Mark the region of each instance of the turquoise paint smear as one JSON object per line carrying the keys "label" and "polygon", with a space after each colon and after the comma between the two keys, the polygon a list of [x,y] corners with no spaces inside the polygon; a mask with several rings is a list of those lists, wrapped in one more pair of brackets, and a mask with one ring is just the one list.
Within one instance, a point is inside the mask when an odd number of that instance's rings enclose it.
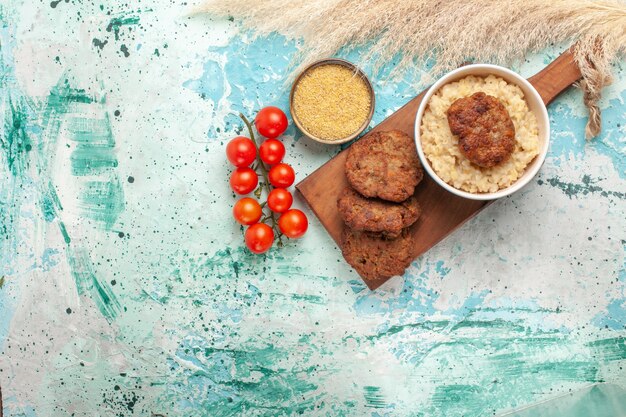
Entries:
{"label": "turquoise paint smear", "polygon": [[[405,273],[402,292],[396,296],[390,299],[382,299],[376,292],[372,292],[364,289],[356,300],[354,306],[355,310],[360,314],[378,314],[395,310],[410,311],[414,311],[430,315],[434,314],[437,310],[434,305],[435,301],[440,297],[428,285],[429,278],[434,277],[445,278],[449,271],[442,262],[438,261],[434,262],[428,262],[421,258],[413,263],[418,272],[415,274],[409,272]],[[480,294],[473,294],[472,299],[465,301],[478,305],[487,293]]]}
{"label": "turquoise paint smear", "polygon": [[525,332],[529,329],[526,326],[509,321],[505,320],[498,319],[492,320],[479,320],[463,319],[457,323],[452,326],[451,331],[455,331],[463,329],[468,328],[472,330],[483,329],[487,329],[491,330],[495,328],[502,328],[513,331],[521,332]]}
{"label": "turquoise paint smear", "polygon": [[[79,293],[89,292],[102,314],[110,321],[115,317],[120,309],[120,305],[108,284],[101,282],[96,276],[90,261],[83,249],[75,249],[69,246],[71,240],[65,223],[60,220],[59,213],[64,209],[52,183],[48,178],[49,153],[57,141],[61,125],[69,113],[80,112],[82,106],[100,103],[83,90],[71,87],[65,75],[51,90],[41,111],[41,127],[35,124],[31,115],[33,108],[29,102],[21,97],[12,72],[12,66],[6,63],[7,57],[11,58],[7,51],[8,42],[4,42],[6,34],[3,30],[1,46],[2,58],[2,100],[8,104],[6,113],[3,118],[2,155],[6,157],[6,167],[18,183],[29,183],[29,187],[39,190],[38,205],[45,222],[56,222],[67,246],[68,259]],[[113,181],[106,187],[97,182],[88,183],[84,195],[92,200],[86,203],[86,210],[91,208],[95,219],[103,222],[105,227],[114,221],[123,207],[121,188],[118,181]],[[6,211],[2,211],[2,231],[12,239],[15,235],[13,230],[14,220],[11,215],[19,212],[19,208],[14,202]],[[39,154],[35,172],[37,178],[29,178],[27,172],[31,162],[30,153],[35,151]],[[85,130],[78,129],[73,138],[85,145],[88,136]],[[41,268],[51,267],[52,263],[49,252],[43,252]],[[94,144],[103,145],[102,135],[95,129]],[[107,196],[114,197],[111,204],[104,204],[97,199]],[[2,201],[15,201],[19,187],[13,187],[12,198]],[[18,243],[6,242],[2,246],[3,252]],[[99,208],[112,209],[109,215],[98,213]],[[4,340],[7,329],[1,329],[2,340]],[[10,311],[5,303],[2,311]],[[7,188],[2,187],[2,194],[8,192]],[[74,161],[82,161],[78,154]],[[110,129],[108,118],[105,125]],[[8,261],[2,264],[8,266]]]}
{"label": "turquoise paint smear", "polygon": [[72,116],[67,118],[67,127],[70,134],[70,139],[80,145],[89,145],[95,148],[102,148],[109,149],[115,147],[115,141],[111,129],[110,119],[107,112],[104,117],[98,119]]}
{"label": "turquoise paint smear", "polygon": [[89,145],[79,145],[70,157],[71,165],[71,171],[74,176],[79,176],[98,175],[118,166],[118,161],[111,149],[107,149],[92,147]]}
{"label": "turquoise paint smear", "polygon": [[387,404],[384,397],[381,392],[380,387],[372,386],[364,386],[363,388],[366,407],[371,408],[386,408]]}
{"label": "turquoise paint smear", "polygon": [[[567,105],[559,103],[549,106],[548,111],[550,117],[551,133],[550,146],[548,156],[553,157],[552,162],[555,166],[560,166],[559,156],[567,157],[572,156],[579,160],[585,158],[589,149],[593,149],[599,153],[608,156],[611,160],[620,178],[626,178],[626,155],[623,140],[626,127],[626,114],[623,110],[623,104],[626,100],[626,90],[618,98],[611,100],[606,108],[602,108],[602,117],[604,121],[600,135],[591,141],[585,141],[584,132],[587,118],[577,116]],[[576,101],[581,101],[580,92],[571,89],[563,94]],[[610,120],[610,124],[605,121]]]}
{"label": "turquoise paint smear", "polygon": [[[33,148],[33,144],[26,130],[28,123],[28,116],[24,108],[24,104],[15,102],[9,94],[6,98],[6,113],[4,116],[3,129],[3,133],[0,139],[0,147],[2,148],[4,158],[9,170],[15,178],[26,174],[28,169],[30,160],[29,155]],[[2,88],[9,88],[3,84]]]}
{"label": "turquoise paint smear", "polygon": [[594,350],[594,353],[600,357],[605,358],[606,361],[614,361],[626,359],[626,336],[602,339],[587,343],[587,345]]}
{"label": "turquoise paint smear", "polygon": [[[478,314],[484,317],[485,313],[480,306],[470,304],[462,311],[451,311],[453,321],[439,320],[392,326],[382,330],[376,335],[357,338],[350,336],[361,347],[371,344],[390,346],[393,353],[400,361],[412,364],[417,372],[416,379],[420,379],[419,370],[423,362],[436,363],[441,366],[441,376],[423,375],[438,388],[426,407],[419,410],[425,416],[433,417],[459,415],[491,415],[497,410],[534,403],[543,397],[532,387],[549,387],[569,382],[573,384],[602,382],[599,369],[608,363],[626,361],[626,343],[623,337],[609,338],[586,344],[579,342],[575,333],[570,336],[560,330],[545,331],[540,329],[531,330],[523,318],[527,316],[527,307],[516,313],[519,319],[478,320],[471,317]],[[449,374],[455,375],[463,384],[441,385],[449,382]],[[446,341],[436,342],[430,338],[433,331]],[[583,355],[570,352],[586,351],[589,346],[589,352]],[[468,316],[459,322],[458,314]],[[499,313],[500,309],[492,309],[491,313]],[[548,310],[540,313],[555,313]]]}
{"label": "turquoise paint smear", "polygon": [[108,171],[118,166],[118,161],[114,151],[115,143],[112,132],[108,113],[105,113],[104,118],[98,119],[74,117],[68,119],[67,126],[72,141],[76,142],[76,147],[70,157],[72,172],[73,175],[77,176],[98,175]]}
{"label": "turquoise paint smear", "polygon": [[[4,187],[0,187],[0,249],[4,249],[0,252],[4,252],[11,239],[12,233],[12,227],[14,220],[12,205],[9,199],[9,190]],[[3,263],[3,270],[7,263]]]}
{"label": "turquoise paint smear", "polygon": [[35,149],[33,137],[37,132],[33,127],[34,107],[32,100],[22,93],[14,72],[13,57],[13,49],[15,45],[15,38],[13,28],[8,26],[4,16],[4,9],[0,9],[0,106],[3,110],[0,116],[0,172],[3,178],[0,185],[0,273],[10,275],[14,274],[19,245],[23,244],[23,236],[19,232],[17,228],[20,222],[25,198],[33,186],[33,181],[30,176],[34,170],[31,169],[32,159]]}
{"label": "turquoise paint smear", "polygon": [[52,248],[46,248],[43,253],[41,257],[41,269],[46,272],[54,268],[59,262],[59,255],[62,253],[57,250]]}
{"label": "turquoise paint smear", "polygon": [[[192,413],[199,416],[215,417],[245,415],[247,411],[254,410],[257,416],[273,417],[279,415],[310,415],[315,409],[319,396],[317,392],[318,387],[305,376],[313,370],[304,364],[286,369],[279,364],[289,356],[289,352],[272,345],[257,346],[244,344],[235,349],[215,348],[200,336],[188,335],[181,342],[176,354],[177,360],[172,359],[168,361],[173,374],[179,374],[177,380],[184,376],[185,384],[170,383],[162,402],[175,402],[174,415],[185,415]],[[193,368],[180,366],[180,361],[193,364]],[[193,391],[186,389],[187,385],[196,387]]]}
{"label": "turquoise paint smear", "polygon": [[624,331],[626,328],[626,299],[614,299],[608,304],[606,312],[598,314],[593,320],[594,324],[599,327],[603,327],[614,330]]}
{"label": "turquoise paint smear", "polygon": [[[626,180],[626,146],[624,140],[626,129],[626,113],[624,110],[624,103],[626,103],[626,91],[623,91],[620,97],[609,101],[608,107],[602,109],[602,117],[604,121],[602,127],[602,132],[598,137],[589,144],[598,152],[609,157],[612,161],[615,168],[621,178]],[[611,121],[609,125],[608,119]]]}
{"label": "turquoise paint smear", "polygon": [[[277,265],[286,261],[284,250],[272,251],[261,257],[250,254],[244,247],[222,249],[202,257],[186,257],[183,273],[199,283],[203,289],[194,293],[186,289],[177,298],[180,303],[181,297],[189,298],[187,307],[200,310],[196,320],[181,332],[177,352],[167,363],[171,370],[166,386],[166,390],[159,402],[165,404],[174,403],[174,407],[167,407],[168,415],[230,416],[241,415],[251,412],[258,416],[297,415],[313,415],[318,409],[330,410],[332,416],[344,416],[356,406],[351,400],[339,405],[317,384],[319,368],[308,359],[315,353],[311,343],[303,342],[301,350],[293,343],[286,347],[268,343],[263,329],[259,329],[260,335],[233,344],[232,340],[239,337],[236,321],[246,317],[242,314],[260,302],[276,304],[270,294],[262,293],[257,286],[246,283],[246,277],[273,280],[277,273],[267,264]],[[308,279],[300,266],[285,264],[290,269],[284,273],[292,279]],[[297,304],[302,307],[309,305],[318,308],[318,299],[300,299]],[[289,335],[273,331],[272,340],[290,340]],[[303,360],[291,365],[294,353],[302,354]],[[298,340],[306,341],[313,334],[307,331]],[[283,297],[285,304],[289,304],[289,297]],[[208,311],[211,315],[210,319],[202,313]],[[174,296],[179,292],[180,288],[174,291]]]}
{"label": "turquoise paint smear", "polygon": [[54,187],[51,181],[48,181],[45,188],[41,191],[40,206],[42,211],[43,217],[46,222],[51,222],[58,217],[59,211],[63,210],[61,203]]}
{"label": "turquoise paint smear", "polygon": [[593,416],[604,417],[618,417],[626,414],[626,391],[622,388],[613,384],[599,384],[582,390],[571,393],[567,393],[539,404],[526,408],[526,407],[511,414],[506,414],[507,417],[589,417]]}
{"label": "turquoise paint smear", "polygon": [[[206,61],[203,66],[203,72],[200,78],[189,80],[183,83],[183,87],[190,89],[196,92],[204,99],[211,99],[215,104],[217,106],[220,100],[224,98],[225,88],[225,80],[223,74],[223,68],[218,62],[212,61]],[[215,109],[212,113],[215,114]]]}
{"label": "turquoise paint smear", "polygon": [[[226,47],[211,47],[208,52],[220,56],[221,60],[208,59],[204,64],[203,73],[199,78],[186,81],[183,86],[199,94],[201,98],[214,102],[213,114],[221,110],[225,99],[234,104],[234,113],[226,116],[223,124],[226,131],[242,129],[241,122],[237,115],[238,111],[251,116],[264,106],[270,104],[284,109],[288,108],[288,88],[285,88],[284,81],[288,77],[290,60],[296,51],[296,44],[277,34],[266,38],[260,38],[247,42],[239,35],[231,39]],[[215,124],[209,127],[207,135],[210,140],[216,140],[224,132]],[[290,135],[297,133],[291,122],[286,133]],[[226,97],[227,85],[231,88],[230,94]],[[273,56],[272,60],[265,59],[269,53]],[[250,95],[250,91],[254,91],[254,95]],[[228,73],[228,79],[223,75]]]}
{"label": "turquoise paint smear", "polygon": [[[124,207],[123,193],[118,177],[112,171],[119,165],[115,153],[115,142],[108,113],[103,110],[100,118],[80,116],[82,112],[93,111],[91,106],[104,104],[104,99],[97,100],[83,89],[72,87],[65,74],[49,93],[43,110],[42,123],[46,145],[51,148],[58,139],[61,125],[65,123],[71,141],[76,145],[70,157],[71,169],[73,176],[84,176],[105,175],[111,180],[87,182],[81,191],[82,200],[80,204],[85,213],[104,225],[107,230],[111,228]],[[71,240],[65,223],[60,221],[59,228],[65,242],[69,244]],[[44,193],[44,210],[51,205],[46,203],[47,194],[56,196],[56,192]],[[42,159],[46,168],[48,159],[44,156]],[[109,197],[111,201],[104,201]],[[99,106],[96,110],[102,110]]]}
{"label": "turquoise paint smear", "polygon": [[71,241],[71,239],[69,235],[66,227],[64,223],[63,222],[59,222],[59,228],[64,240],[66,244],[69,244]]}
{"label": "turquoise paint smear", "polygon": [[437,386],[431,400],[434,406],[438,406],[445,410],[450,415],[482,415],[486,410],[484,406],[476,405],[476,398],[484,396],[482,387],[476,385],[456,384],[442,385]]}
{"label": "turquoise paint smear", "polygon": [[68,261],[71,268],[71,272],[77,287],[79,294],[89,293],[103,316],[111,323],[121,310],[121,306],[115,294],[108,283],[104,282],[97,278],[90,256],[86,249],[82,248],[68,249]]}
{"label": "turquoise paint smear", "polygon": [[[192,267],[189,274],[196,279],[206,279],[213,283],[223,281],[225,285],[240,278],[240,274],[244,275],[258,273],[259,269],[263,269],[264,261],[257,258],[246,249],[242,248],[233,249],[228,248],[216,251],[213,255],[200,259],[190,259]],[[268,296],[261,293],[255,285],[248,284],[246,292],[242,291],[238,292],[236,297],[229,299],[211,299],[207,300],[195,299],[194,303],[198,305],[207,305],[211,306],[219,320],[231,322],[237,322],[242,319],[244,306],[253,306],[262,296]],[[263,257],[268,261],[274,261],[278,259],[284,259],[280,252],[272,250]]]}
{"label": "turquoise paint smear", "polygon": [[547,361],[543,363],[525,367],[524,372],[529,372],[532,374],[549,375],[553,380],[557,380],[563,382],[569,381],[574,382],[586,381],[591,383],[604,381],[598,376],[598,364],[588,361],[583,361],[569,360],[567,361]]}
{"label": "turquoise paint smear", "polygon": [[[400,325],[393,325],[381,330],[374,335],[366,336],[366,339],[370,341],[386,337],[390,337],[407,330],[415,329],[435,331],[438,332],[445,330],[450,325],[450,321],[446,320],[433,321],[429,320],[415,323],[408,323]],[[353,336],[349,336],[343,339],[346,340],[349,338],[354,338]]]}
{"label": "turquoise paint smear", "polygon": [[[565,384],[593,383],[601,380],[599,369],[608,363],[626,361],[626,354],[617,340],[587,345],[577,339],[577,334],[569,335],[559,330],[533,330],[523,319],[530,314],[555,314],[552,310],[540,308],[526,303],[516,310],[506,306],[499,309],[482,307],[482,293],[463,302],[460,308],[446,312],[434,311],[439,316],[448,315],[451,319],[428,321],[429,313],[423,313],[424,322],[381,329],[379,334],[346,336],[339,341],[327,340],[323,352],[316,349],[320,334],[305,329],[295,342],[285,334],[272,331],[271,340],[282,340],[281,345],[268,347],[266,335],[261,328],[258,335],[232,346],[228,343],[239,336],[230,316],[221,316],[220,312],[234,309],[231,303],[215,302],[210,295],[196,305],[213,305],[212,313],[219,319],[206,320],[200,314],[199,321],[206,327],[198,333],[192,331],[181,337],[180,350],[168,363],[176,376],[168,385],[168,393],[163,401],[176,401],[176,414],[199,409],[213,411],[202,415],[237,415],[251,409],[268,416],[294,413],[294,408],[284,409],[274,404],[269,409],[265,402],[266,394],[263,390],[256,391],[251,388],[264,385],[263,378],[273,378],[282,381],[293,367],[275,369],[274,364],[283,363],[282,356],[293,350],[301,354],[313,351],[317,357],[342,348],[348,343],[364,351],[388,350],[406,367],[410,368],[416,382],[442,388],[420,406],[421,415],[431,417],[446,417],[456,415],[491,415],[498,410],[531,403],[544,398],[545,391],[537,392],[536,387],[557,388]],[[208,280],[217,286],[209,294],[230,294],[219,299],[230,298],[233,283],[252,276],[262,279],[266,271],[264,267],[284,253],[271,253],[261,259],[252,257],[242,248],[226,248],[206,257],[192,260],[189,273],[196,279]],[[354,403],[342,403],[327,390],[323,390],[314,410],[303,414],[328,413],[332,415],[356,415]],[[369,403],[365,397],[367,383],[358,387],[364,394],[355,405],[374,410],[371,415],[394,415],[395,404],[374,395],[383,393],[372,390]],[[305,358],[295,362],[307,381],[318,387],[328,386],[333,380],[334,367],[323,368],[321,373],[303,371],[300,363],[306,363]],[[259,359],[258,371],[254,360],[243,361],[247,372],[236,365],[235,356],[252,358],[256,355],[267,355],[273,351],[271,358]],[[447,266],[434,262],[424,264],[419,273],[436,274]],[[256,292],[252,304],[262,300],[272,306],[278,298]],[[489,314],[500,314],[501,310],[509,313],[511,318],[488,320]],[[378,310],[363,310],[362,315],[385,314],[386,303]],[[236,298],[245,320],[246,304],[237,293]],[[188,386],[197,387],[202,394],[189,396]],[[426,362],[430,374],[424,375],[419,371]],[[408,303],[409,311],[419,311],[419,306]],[[438,364],[440,372],[432,373],[432,363]],[[250,370],[255,371],[254,383],[249,381]],[[299,399],[293,398],[284,401],[292,405]],[[456,383],[450,384],[450,375],[454,375]],[[431,332],[435,332],[440,336],[434,341]],[[302,271],[290,275],[298,278]],[[454,400],[445,401],[449,394]]]}
{"label": "turquoise paint smear", "polygon": [[[623,331],[626,327],[626,302],[623,297],[609,301],[606,313],[599,314],[593,319],[593,323],[599,327],[610,328],[608,329]],[[626,282],[626,257],[618,273],[617,281],[620,285],[624,285]],[[622,240],[622,248],[626,253],[626,240]]]}
{"label": "turquoise paint smear", "polygon": [[[67,78],[63,78],[52,89],[47,99],[42,119],[47,143],[53,143],[57,141],[62,123],[65,123],[71,141],[76,145],[70,157],[71,169],[73,176],[93,176],[104,175],[106,179],[86,182],[81,188],[79,205],[85,215],[101,223],[106,230],[111,230],[120,213],[124,210],[124,194],[118,177],[113,171],[119,166],[115,151],[115,144],[109,114],[101,109],[104,99],[97,100],[83,89],[72,87]],[[70,238],[64,223],[60,222],[59,226],[65,241],[69,244]],[[99,118],[80,116],[85,112],[93,113],[93,110],[102,114]]]}
{"label": "turquoise paint smear", "polygon": [[106,32],[113,32],[116,41],[120,39],[120,31],[123,26],[131,26],[139,24],[140,18],[137,14],[137,16],[120,16],[112,18],[106,28]]}
{"label": "turquoise paint smear", "polygon": [[59,212],[63,210],[60,200],[51,181],[48,181],[45,186],[41,187],[39,205],[42,211],[44,220],[49,223],[56,221],[62,236],[66,244],[70,244],[71,240],[64,222],[61,221],[59,217]]}
{"label": "turquoise paint smear", "polygon": [[440,260],[435,264],[435,271],[439,276],[443,278],[444,277],[451,271],[451,268],[444,267],[444,262]]}
{"label": "turquoise paint smear", "polygon": [[4,408],[4,416],[17,417],[38,417],[39,415],[33,406],[22,404],[24,403],[14,396],[9,396],[4,398],[3,404]]}
{"label": "turquoise paint smear", "polygon": [[80,201],[79,206],[84,215],[102,224],[105,230],[111,230],[125,206],[123,190],[119,178],[115,177],[106,181],[89,181],[85,183],[83,188],[80,193]]}
{"label": "turquoise paint smear", "polygon": [[83,89],[72,88],[65,73],[59,80],[56,85],[52,87],[46,99],[42,116],[42,127],[48,144],[53,145],[57,141],[62,121],[64,120],[65,115],[72,112],[81,104],[90,104],[97,101]]}
{"label": "turquoise paint smear", "polygon": [[0,320],[0,352],[4,349],[11,322],[10,318],[15,310],[16,306],[16,302],[15,298],[9,296],[9,287],[13,286],[12,280],[3,274],[6,267],[7,266],[3,265],[0,268],[0,278],[2,281],[2,285],[0,285],[0,311],[5,319]]}
{"label": "turquoise paint smear", "polygon": [[[530,404],[542,398],[541,393],[537,393],[535,387],[541,387],[545,389],[568,382],[575,383],[592,383],[601,381],[598,371],[600,365],[596,358],[604,357],[591,354],[584,357],[569,356],[566,360],[552,361],[550,357],[561,356],[555,352],[569,351],[575,343],[574,339],[555,338],[549,337],[544,340],[536,337],[525,339],[523,335],[515,336],[516,330],[510,328],[511,337],[500,338],[502,331],[510,331],[503,329],[497,332],[479,332],[465,336],[455,335],[455,344],[438,343],[419,356],[441,364],[442,371],[455,373],[464,384],[440,385],[450,378],[435,378],[436,391],[428,402],[428,406],[422,410],[426,416],[441,417],[455,415],[491,415],[497,410]],[[618,350],[616,355],[607,357],[604,363],[626,360],[626,354]],[[614,347],[614,342],[606,342],[609,346]],[[417,361],[416,366],[420,366],[421,361]]]}
{"label": "turquoise paint smear", "polygon": [[17,227],[20,223],[24,198],[33,183],[29,177],[33,147],[32,128],[31,130],[33,103],[21,91],[15,75],[13,61],[13,51],[16,41],[14,28],[9,26],[5,14],[5,7],[0,5],[0,106],[3,110],[0,116],[0,174],[2,178],[0,182],[0,273],[3,283],[0,293],[0,313],[3,318],[0,322],[0,351],[4,351],[13,315],[19,301],[21,286],[14,277],[18,268],[17,261],[19,251],[25,243],[24,236]]}
{"label": "turquoise paint smear", "polygon": [[559,189],[571,199],[580,195],[585,196],[589,194],[597,194],[603,197],[608,198],[613,201],[615,199],[622,200],[626,199],[626,193],[616,191],[606,190],[595,184],[600,180],[591,178],[589,175],[583,175],[580,183],[563,182],[560,178],[555,177],[544,180],[541,179],[536,182],[540,185],[542,185],[546,182],[551,186]]}
{"label": "turquoise paint smear", "polygon": [[[275,247],[265,254],[260,256],[252,254],[249,250],[241,246],[234,248],[227,247],[219,249],[209,256],[194,258],[189,258],[191,276],[197,279],[228,280],[239,278],[243,274],[262,274],[262,276],[269,276],[274,272],[268,270],[266,264],[269,262],[279,264],[280,261],[286,260],[284,252]],[[301,267],[296,265],[289,265],[289,270],[283,272],[286,274],[291,273],[295,275],[303,272]]]}

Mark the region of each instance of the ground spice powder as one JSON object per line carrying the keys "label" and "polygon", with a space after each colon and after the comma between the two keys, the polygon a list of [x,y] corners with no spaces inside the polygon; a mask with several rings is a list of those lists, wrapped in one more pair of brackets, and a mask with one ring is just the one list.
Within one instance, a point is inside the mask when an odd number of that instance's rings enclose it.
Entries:
{"label": "ground spice powder", "polygon": [[307,71],[299,80],[294,90],[293,105],[295,115],[300,123],[308,133],[320,139],[327,140],[337,140],[345,138],[356,132],[368,118],[371,107],[370,89],[364,80],[350,68],[336,64],[328,64],[315,67]]}

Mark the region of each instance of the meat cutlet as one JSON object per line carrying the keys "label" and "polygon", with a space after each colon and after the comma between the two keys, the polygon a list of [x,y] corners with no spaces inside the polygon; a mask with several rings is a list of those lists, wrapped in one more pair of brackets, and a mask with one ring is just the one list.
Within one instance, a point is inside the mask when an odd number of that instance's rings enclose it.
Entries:
{"label": "meat cutlet", "polygon": [[493,167],[507,160],[515,149],[515,127],[505,106],[496,98],[480,91],[468,97],[461,98],[452,103],[447,111],[448,122],[452,133],[458,137],[460,150],[471,162],[481,167],[488,168]]}
{"label": "meat cutlet", "polygon": [[366,232],[360,232],[345,227],[342,237],[342,252],[346,260],[366,281],[370,287],[376,287],[390,277],[398,275],[402,275],[413,259],[412,252],[414,244],[412,234],[405,230],[395,239],[389,239],[379,236],[374,236]]}
{"label": "meat cutlet", "polygon": [[389,131],[387,132],[375,132],[370,134],[353,144],[349,149],[345,167],[346,175],[349,183],[356,191],[366,197],[375,197],[394,202],[401,202],[413,195],[416,185],[423,179],[423,170],[418,158],[414,141],[410,136],[400,131]]}
{"label": "meat cutlet", "polygon": [[364,197],[348,186],[339,198],[337,203],[339,212],[347,226],[355,230],[381,233],[387,238],[393,238],[398,237],[403,229],[410,226],[417,221],[421,213],[419,204],[414,196],[410,197],[402,203],[395,203],[375,198],[368,198]]}

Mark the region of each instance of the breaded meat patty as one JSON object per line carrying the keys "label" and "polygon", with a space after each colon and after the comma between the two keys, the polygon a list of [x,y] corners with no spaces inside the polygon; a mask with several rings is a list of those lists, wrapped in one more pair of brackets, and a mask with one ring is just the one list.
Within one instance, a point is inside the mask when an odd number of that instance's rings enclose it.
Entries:
{"label": "breaded meat patty", "polygon": [[368,198],[364,197],[348,186],[338,200],[338,209],[346,225],[354,230],[381,233],[388,238],[393,238],[398,237],[403,229],[410,226],[417,221],[421,213],[419,204],[414,196],[410,197],[402,203],[395,203],[375,198]]}
{"label": "breaded meat patty", "polygon": [[355,143],[350,147],[345,167],[347,179],[351,186],[365,197],[375,197],[394,202],[401,202],[413,195],[416,185],[423,179],[423,170],[418,158],[414,141],[411,137],[401,131],[374,132]]}
{"label": "breaded meat patty", "polygon": [[516,141],[515,136],[515,128],[507,110],[498,99],[482,92],[477,92],[470,96],[458,99],[451,104],[447,111],[448,124],[452,133],[458,137],[460,150],[471,162],[481,167],[488,168],[495,166],[507,160],[515,148]]}
{"label": "breaded meat patty", "polygon": [[398,238],[390,240],[382,237],[374,236],[366,232],[361,232],[346,228],[342,236],[342,251],[347,262],[372,286],[379,282],[396,275],[402,275],[413,259],[412,252],[414,244],[412,235],[405,230]]}

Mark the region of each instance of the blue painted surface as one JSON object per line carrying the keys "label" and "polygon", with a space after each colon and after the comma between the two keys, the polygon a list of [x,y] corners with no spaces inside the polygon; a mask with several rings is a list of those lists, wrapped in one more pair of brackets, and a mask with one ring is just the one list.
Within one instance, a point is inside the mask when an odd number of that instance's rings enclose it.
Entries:
{"label": "blue painted surface", "polygon": [[[569,89],[549,109],[553,135],[548,158],[537,179],[517,195],[498,201],[376,292],[371,292],[343,261],[338,250],[310,211],[311,227],[306,237],[258,258],[245,250],[241,230],[229,217],[234,198],[227,185],[230,169],[223,155],[225,141],[243,131],[238,112],[251,116],[266,104],[287,108],[290,70],[298,45],[279,36],[254,38],[232,22],[184,17],[181,6],[153,0],[136,10],[119,0],[102,6],[62,1],[55,5],[12,1],[0,10],[1,28],[0,102],[4,142],[16,115],[7,102],[21,102],[20,121],[33,150],[18,154],[19,175],[12,172],[4,143],[0,163],[5,181],[0,184],[0,272],[6,279],[0,295],[0,375],[6,416],[106,415],[180,415],[487,416],[600,381],[626,385],[626,314],[625,175],[626,83],[622,67],[616,66],[616,83],[605,91],[603,135],[591,142],[584,141],[585,112],[579,90]],[[423,89],[416,68],[390,78],[396,62],[390,62],[376,74],[368,63],[362,67],[373,80],[377,102],[373,127]],[[76,122],[96,139],[103,119],[114,138],[112,151],[117,163],[95,176],[81,176],[71,169]],[[291,125],[282,139],[300,180],[340,150],[307,141]],[[110,203],[117,211],[103,220],[97,202],[85,200],[85,188],[95,181],[119,184],[120,190]],[[563,47],[553,47],[529,58],[518,70],[528,76],[552,60]],[[362,50],[338,55],[358,62]],[[298,197],[295,205],[308,210]]]}

